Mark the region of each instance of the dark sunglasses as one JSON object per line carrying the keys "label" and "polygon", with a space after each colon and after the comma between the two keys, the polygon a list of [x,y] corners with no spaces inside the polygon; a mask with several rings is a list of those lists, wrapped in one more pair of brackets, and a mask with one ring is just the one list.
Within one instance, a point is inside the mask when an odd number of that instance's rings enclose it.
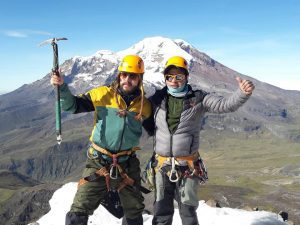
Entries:
{"label": "dark sunglasses", "polygon": [[176,81],[182,81],[184,80],[186,76],[183,74],[178,74],[174,75],[170,74],[166,74],[165,76],[165,80],[169,81],[171,82],[174,78],[175,80]]}
{"label": "dark sunglasses", "polygon": [[124,79],[128,77],[130,79],[134,80],[138,79],[139,75],[140,74],[133,73],[121,72],[120,75],[121,78]]}

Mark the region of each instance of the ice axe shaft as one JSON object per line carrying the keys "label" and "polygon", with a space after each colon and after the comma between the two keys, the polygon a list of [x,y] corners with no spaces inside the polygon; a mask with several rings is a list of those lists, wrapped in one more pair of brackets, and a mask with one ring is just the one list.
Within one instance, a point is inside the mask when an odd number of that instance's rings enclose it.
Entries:
{"label": "ice axe shaft", "polygon": [[[60,95],[60,89],[59,85],[56,85],[55,88],[55,93],[56,99],[55,104],[56,124],[56,131],[57,141],[58,145],[60,145],[62,141],[61,122],[61,114]],[[67,40],[67,38],[54,38],[45,41],[40,44],[40,46],[47,44],[51,44],[53,48],[53,64],[52,73],[54,73],[58,76],[60,76],[59,71],[59,64],[58,51],[58,47],[57,42],[61,40]]]}
{"label": "ice axe shaft", "polygon": [[[55,105],[56,123],[56,132],[57,142],[60,146],[62,140],[61,123],[61,114],[60,95],[60,87],[61,86],[57,85],[55,87],[55,94],[56,98]],[[58,49],[58,46],[56,42],[54,41],[53,40],[51,44],[53,48],[53,64],[52,73],[54,73],[58,76],[60,76],[59,71]]]}

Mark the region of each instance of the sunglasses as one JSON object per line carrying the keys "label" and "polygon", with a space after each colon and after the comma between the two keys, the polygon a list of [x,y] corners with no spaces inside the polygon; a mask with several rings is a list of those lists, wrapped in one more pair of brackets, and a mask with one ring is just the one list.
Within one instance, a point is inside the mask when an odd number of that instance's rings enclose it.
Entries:
{"label": "sunglasses", "polygon": [[120,78],[125,79],[128,77],[130,79],[135,80],[139,78],[139,74],[133,73],[121,72],[120,74]]}
{"label": "sunglasses", "polygon": [[174,75],[170,74],[166,74],[168,75],[165,75],[165,80],[169,81],[170,83],[174,78],[175,80],[176,81],[182,81],[187,77],[183,74],[178,74]]}

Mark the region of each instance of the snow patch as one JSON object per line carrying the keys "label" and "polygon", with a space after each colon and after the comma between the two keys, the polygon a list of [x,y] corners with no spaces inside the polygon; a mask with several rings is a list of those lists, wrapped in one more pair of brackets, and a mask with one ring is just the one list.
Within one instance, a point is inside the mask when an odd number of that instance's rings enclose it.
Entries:
{"label": "snow patch", "polygon": [[[199,224],[204,225],[278,225],[285,225],[285,223],[278,219],[276,214],[264,211],[256,211],[252,212],[239,209],[225,208],[214,208],[206,205],[204,201],[200,201],[197,212]],[[72,182],[66,184],[56,191],[49,202],[51,209],[48,213],[38,220],[39,225],[64,225],[66,213],[69,211],[72,202],[77,189],[77,183]],[[104,208],[100,205],[95,211],[93,215],[89,217],[89,225],[107,224],[112,225],[121,225],[122,220],[114,217]],[[173,220],[173,225],[182,225],[178,209],[175,209]],[[152,225],[152,215],[147,215],[143,215],[144,225]]]}
{"label": "snow patch", "polygon": [[[163,57],[163,62],[161,63],[165,64],[165,61],[170,57],[175,56],[175,55],[184,57],[187,61],[190,61],[193,57],[177,45],[177,43],[171,39],[158,36],[159,37],[152,37],[146,38],[129,48],[125,50],[117,52],[118,56],[123,57],[128,54],[136,54],[140,56],[145,60],[149,62],[154,62],[156,61],[156,57],[160,57],[159,56]],[[186,41],[185,44],[189,45]]]}

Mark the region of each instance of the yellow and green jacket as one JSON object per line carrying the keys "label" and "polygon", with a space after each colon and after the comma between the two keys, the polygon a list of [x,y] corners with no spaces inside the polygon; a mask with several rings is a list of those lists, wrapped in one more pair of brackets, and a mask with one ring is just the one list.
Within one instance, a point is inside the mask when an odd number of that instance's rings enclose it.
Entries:
{"label": "yellow and green jacket", "polygon": [[[72,95],[67,85],[63,84],[60,89],[62,110],[70,112],[77,113],[94,111],[94,125],[92,133],[89,139],[97,145],[114,153],[118,152],[122,150],[127,150],[139,145],[139,139],[142,134],[142,123],[134,118],[139,113],[141,105],[141,97],[140,95],[132,100],[128,107],[120,94],[115,94],[116,91],[111,86],[101,86],[91,90],[84,94],[76,96]],[[151,106],[149,101],[144,96],[144,100],[142,114],[143,120],[149,117],[151,113]],[[120,109],[126,109],[126,116],[120,117],[118,113]]]}

